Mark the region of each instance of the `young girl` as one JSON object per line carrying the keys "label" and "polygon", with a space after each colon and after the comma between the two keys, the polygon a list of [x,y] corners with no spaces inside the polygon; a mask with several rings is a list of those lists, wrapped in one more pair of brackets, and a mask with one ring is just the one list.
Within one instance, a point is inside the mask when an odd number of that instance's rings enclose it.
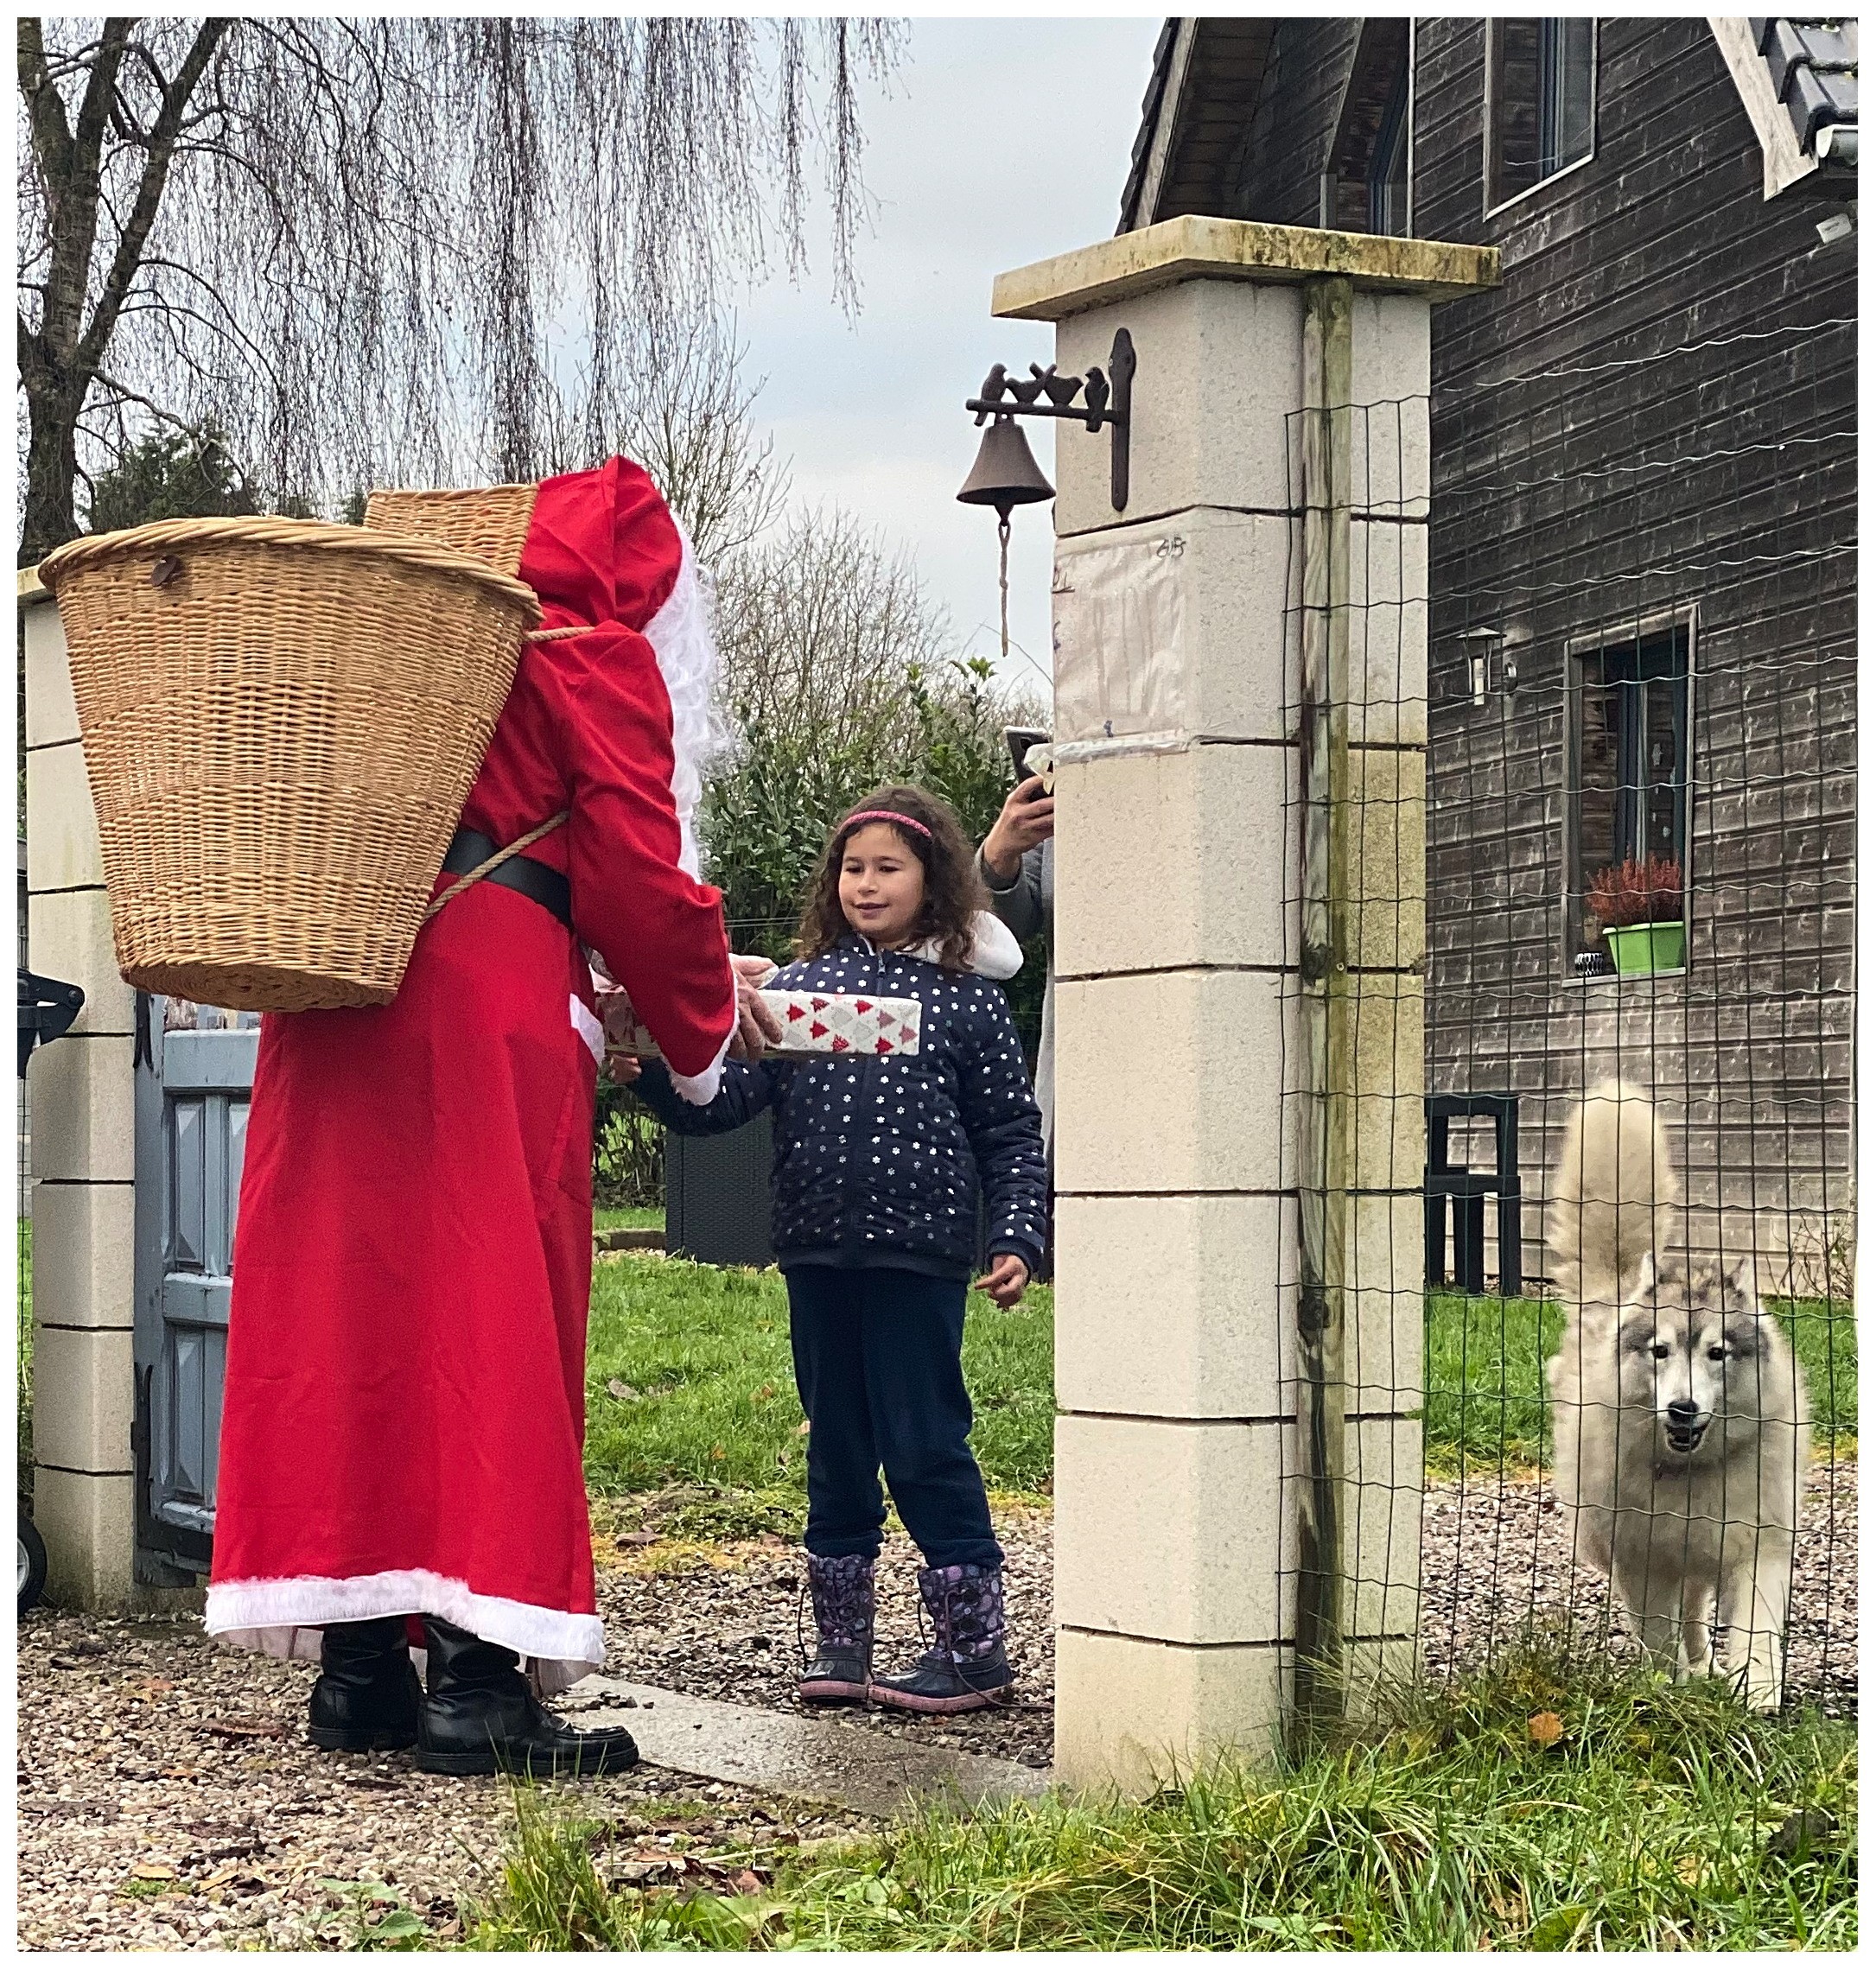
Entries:
{"label": "young girl", "polygon": [[[1046,1182],[1040,1122],[1008,1003],[994,982],[1020,967],[1021,950],[996,919],[981,912],[972,850],[950,807],[918,788],[897,785],[872,794],[834,829],[812,883],[793,962],[774,977],[774,986],[920,1001],[923,1010],[917,1055],[725,1064],[721,1091],[703,1108],[678,1097],[660,1063],[645,1062],[637,1090],[672,1129],[694,1134],[735,1128],[766,1106],[776,1109],[772,1240],[788,1286],[795,1375],[810,1426],[806,1548],[819,1647],[799,1688],[811,1702],[872,1701],[932,1713],[976,1710],[1008,1697],[1014,1681],[1005,1655],[1002,1566],[982,1477],[967,1442],[973,1414],[959,1365],[967,1286],[976,1242],[978,1184],[989,1202],[990,1268],[977,1286],[1004,1308],[1017,1304],[1044,1249]],[[894,1503],[925,1560],[919,1585],[938,1643],[907,1671],[873,1676],[874,1571],[885,1517],[881,1466]]]}

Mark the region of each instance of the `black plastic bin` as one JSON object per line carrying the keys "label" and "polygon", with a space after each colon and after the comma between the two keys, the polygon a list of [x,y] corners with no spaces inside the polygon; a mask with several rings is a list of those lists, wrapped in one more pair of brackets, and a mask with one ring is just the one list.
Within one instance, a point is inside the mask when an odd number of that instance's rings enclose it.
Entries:
{"label": "black plastic bin", "polygon": [[[773,1155],[773,1117],[766,1110],[740,1128],[722,1134],[698,1137],[667,1131],[665,1137],[665,1249],[668,1254],[711,1264],[761,1268],[775,1262],[771,1237],[771,1179]],[[980,1198],[976,1261],[980,1273],[985,1262],[988,1227]]]}

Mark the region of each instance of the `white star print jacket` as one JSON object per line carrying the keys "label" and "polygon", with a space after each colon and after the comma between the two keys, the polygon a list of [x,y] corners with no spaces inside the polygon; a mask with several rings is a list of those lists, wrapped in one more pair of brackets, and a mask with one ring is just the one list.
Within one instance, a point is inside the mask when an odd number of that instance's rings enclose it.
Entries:
{"label": "white star print jacket", "polygon": [[1021,960],[1012,939],[994,919],[980,918],[978,971],[956,973],[917,951],[881,951],[852,932],[823,958],[785,965],[770,982],[778,987],[919,1000],[923,1009],[918,1055],[724,1064],[722,1087],[709,1105],[695,1107],[677,1095],[661,1063],[648,1060],[633,1090],[676,1132],[696,1135],[733,1130],[767,1106],[775,1110],[772,1241],[782,1270],[805,1264],[899,1268],[944,1277],[969,1277],[976,1249],[978,1184],[989,1205],[989,1254],[1015,1253],[1034,1274],[1046,1239],[1046,1179],[1040,1117],[1008,1002],[993,978],[1011,975]]}

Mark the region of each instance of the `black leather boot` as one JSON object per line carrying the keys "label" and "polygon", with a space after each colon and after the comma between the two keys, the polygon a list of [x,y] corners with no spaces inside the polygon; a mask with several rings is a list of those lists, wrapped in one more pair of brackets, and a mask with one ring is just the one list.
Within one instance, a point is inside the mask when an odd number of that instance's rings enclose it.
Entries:
{"label": "black leather boot", "polygon": [[861,1554],[826,1558],[810,1554],[807,1558],[807,1570],[817,1637],[816,1655],[798,1682],[798,1694],[805,1701],[824,1704],[863,1703],[868,1700],[874,1612],[874,1560]]}
{"label": "black leather boot", "polygon": [[428,1615],[423,1621],[428,1647],[428,1690],[418,1717],[417,1763],[421,1770],[462,1776],[507,1771],[531,1776],[592,1776],[627,1769],[638,1762],[638,1749],[630,1733],[620,1727],[580,1732],[548,1713],[534,1697],[513,1652]]}
{"label": "black leather boot", "polygon": [[308,1740],[320,1749],[353,1751],[406,1749],[417,1742],[421,1687],[407,1645],[405,1616],[327,1625],[321,1637],[321,1674],[314,1685],[309,1701]]}
{"label": "black leather boot", "polygon": [[1010,1700],[1015,1680],[1004,1651],[1005,1618],[1002,1568],[957,1564],[949,1567],[921,1569],[919,1577],[920,1593],[936,1631],[937,1642],[907,1672],[873,1680],[872,1700],[884,1706],[930,1714],[951,1714],[985,1708]]}

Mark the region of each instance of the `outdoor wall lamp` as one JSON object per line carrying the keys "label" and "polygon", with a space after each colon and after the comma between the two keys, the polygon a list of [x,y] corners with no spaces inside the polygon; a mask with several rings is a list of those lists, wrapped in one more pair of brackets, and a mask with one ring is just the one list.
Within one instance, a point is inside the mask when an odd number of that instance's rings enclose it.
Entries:
{"label": "outdoor wall lamp", "polygon": [[[1459,640],[1465,645],[1468,658],[1471,702],[1474,708],[1481,708],[1486,703],[1490,685],[1491,658],[1504,642],[1503,632],[1487,628],[1474,628],[1462,632]],[[1515,682],[1515,669],[1507,666],[1506,684]]]}

